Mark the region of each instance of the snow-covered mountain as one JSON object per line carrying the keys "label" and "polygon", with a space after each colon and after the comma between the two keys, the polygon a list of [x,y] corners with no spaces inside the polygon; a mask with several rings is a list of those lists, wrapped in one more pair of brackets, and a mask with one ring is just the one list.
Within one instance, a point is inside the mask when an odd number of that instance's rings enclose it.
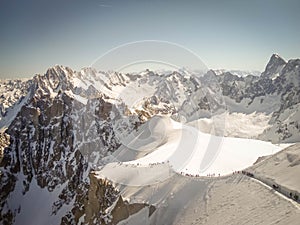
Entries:
{"label": "snow-covered mountain", "polygon": [[232,74],[240,77],[244,77],[250,75],[256,76],[260,76],[261,74],[261,72],[254,70],[233,70],[219,69],[215,69],[213,70],[216,74],[217,75],[224,74],[222,73],[228,72]]}
{"label": "snow-covered mountain", "polygon": [[[6,133],[1,133],[3,140],[3,158],[1,164],[1,219],[4,223],[27,224],[31,223],[32,217],[27,214],[28,207],[32,198],[40,199],[34,206],[39,210],[39,216],[35,219],[36,224],[61,223],[68,218],[68,214],[73,207],[79,210],[81,206],[76,207],[77,200],[85,198],[88,188],[88,174],[90,169],[89,165],[97,164],[98,160],[110,153],[120,145],[113,130],[109,114],[114,105],[121,112],[126,110],[124,103],[108,97],[91,87],[84,89],[73,84],[80,78],[81,72],[77,76],[68,68],[57,66],[50,69],[42,76],[38,75],[33,78],[29,86],[23,85],[24,89],[21,93],[25,93],[23,100],[12,103],[13,118],[3,116],[1,121]],[[136,126],[139,121],[137,116],[128,114],[127,118],[131,125],[126,127],[128,132]],[[114,121],[118,120],[117,114]]]}
{"label": "snow-covered mountain", "polygon": [[270,126],[260,134],[257,138],[274,142],[292,142],[299,141],[298,108],[300,100],[299,96],[300,90],[300,59],[289,60],[288,63],[275,53],[271,58],[264,71],[260,77],[249,75],[245,77],[238,77],[228,72],[218,75],[217,75],[212,71],[205,76],[215,76],[219,81],[227,108],[230,113],[236,113],[249,114],[253,113],[269,115],[272,117],[268,122]]}
{"label": "snow-covered mountain", "polygon": [[[294,59],[287,62],[274,53],[261,76],[251,75],[244,76],[235,72],[210,70],[205,75],[187,74],[181,71],[165,72],[145,71],[133,74],[114,72],[101,72],[89,67],[76,72],[65,66],[56,66],[48,69],[44,75],[37,75],[30,79],[22,80],[6,80],[0,81],[1,94],[0,99],[0,221],[4,224],[77,224],[94,221],[104,223],[112,220],[110,216],[123,218],[115,207],[129,208],[128,215],[135,214],[138,210],[146,207],[150,215],[156,207],[148,202],[127,202],[126,195],[120,194],[121,189],[116,187],[97,172],[89,173],[100,166],[109,168],[119,161],[137,160],[133,164],[152,163],[156,172],[182,173],[187,169],[188,174],[204,175],[193,167],[192,161],[203,154],[194,152],[197,157],[186,161],[185,168],[181,164],[187,150],[185,145],[201,146],[201,140],[208,136],[227,136],[228,147],[248,142],[244,140],[236,140],[232,137],[254,138],[275,143],[300,141],[299,109],[300,105],[300,59]],[[177,153],[182,157],[176,157],[169,161],[176,170],[160,164],[170,157],[156,157],[155,154],[169,154],[175,144],[184,145]],[[249,146],[258,149],[267,150],[262,146],[272,146],[270,152],[280,150],[272,144],[250,139]],[[155,136],[148,140],[144,132],[146,128]],[[263,153],[252,154],[248,164]],[[174,124],[164,131],[160,124]],[[153,122],[156,118],[168,118],[157,124]],[[223,169],[218,170],[213,167],[211,173],[222,173]],[[33,218],[31,211],[39,211],[39,215]],[[135,173],[122,164],[124,170]],[[200,140],[190,139],[195,134]],[[127,152],[129,145],[135,151]],[[186,137],[184,142],[176,143]],[[142,159],[148,153],[148,159]],[[244,168],[244,164],[235,168]],[[102,179],[95,178],[96,174]]]}

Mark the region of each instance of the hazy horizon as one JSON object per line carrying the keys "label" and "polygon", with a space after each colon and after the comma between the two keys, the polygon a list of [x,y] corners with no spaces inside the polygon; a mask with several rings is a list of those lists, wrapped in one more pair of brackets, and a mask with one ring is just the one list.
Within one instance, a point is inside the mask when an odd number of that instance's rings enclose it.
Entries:
{"label": "hazy horizon", "polygon": [[30,77],[38,73],[43,74],[48,68],[57,64],[67,66],[75,70],[90,66],[93,61],[113,48],[131,42],[146,40],[160,40],[178,44],[194,52],[204,63],[209,69],[244,70],[253,70],[262,72],[272,54],[277,53],[286,60],[299,57],[300,48],[299,41],[300,31],[297,27],[300,20],[299,8],[300,2],[296,0],[281,1],[277,0],[253,1],[249,2],[233,0],[224,2],[220,1],[191,1],[187,2],[177,1],[129,1],[123,2],[104,0],[77,0],[73,1],[67,0],[40,1],[36,0],[22,1],[0,1],[0,26],[1,30],[0,41],[0,78],[9,78]]}

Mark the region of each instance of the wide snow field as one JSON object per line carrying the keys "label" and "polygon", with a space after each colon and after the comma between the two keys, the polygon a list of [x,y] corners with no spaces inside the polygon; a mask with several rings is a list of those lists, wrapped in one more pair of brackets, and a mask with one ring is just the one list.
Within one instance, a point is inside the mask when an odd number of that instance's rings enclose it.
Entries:
{"label": "wide snow field", "polygon": [[[268,142],[250,139],[226,137],[219,137],[209,134],[203,133],[193,127],[179,123],[167,117],[153,117],[148,123],[152,125],[142,131],[143,137],[143,141],[139,140],[141,135],[139,135],[131,140],[130,146],[135,146],[135,149],[130,150],[142,151],[144,146],[149,146],[150,143],[145,143],[145,139],[151,141],[151,146],[155,146],[152,150],[143,157],[130,161],[124,163],[126,164],[133,164],[139,166],[145,166],[158,163],[167,163],[178,173],[205,176],[214,174],[216,176],[229,174],[235,171],[241,170],[250,166],[260,157],[276,153],[286,146],[282,146],[274,145]],[[138,147],[138,143],[144,144]]]}

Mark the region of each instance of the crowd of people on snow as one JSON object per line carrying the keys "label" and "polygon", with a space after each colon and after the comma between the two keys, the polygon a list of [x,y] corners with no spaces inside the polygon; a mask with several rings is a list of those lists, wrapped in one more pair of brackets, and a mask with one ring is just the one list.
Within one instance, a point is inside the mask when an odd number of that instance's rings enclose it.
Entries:
{"label": "crowd of people on snow", "polygon": [[254,177],[254,174],[250,172],[244,171],[242,171],[242,174],[246,175],[250,177]]}
{"label": "crowd of people on snow", "polygon": [[243,171],[235,171],[234,170],[233,175],[236,174],[240,174],[240,173],[244,175],[246,175],[250,177],[254,177],[254,174],[250,172],[242,170]]}
{"label": "crowd of people on snow", "polygon": [[[180,173],[181,175],[191,177],[202,177],[204,176],[200,176],[199,174],[192,174],[181,172]],[[208,174],[205,176],[210,177],[214,177],[217,175],[214,173],[212,174]],[[218,174],[219,177],[222,175]]]}

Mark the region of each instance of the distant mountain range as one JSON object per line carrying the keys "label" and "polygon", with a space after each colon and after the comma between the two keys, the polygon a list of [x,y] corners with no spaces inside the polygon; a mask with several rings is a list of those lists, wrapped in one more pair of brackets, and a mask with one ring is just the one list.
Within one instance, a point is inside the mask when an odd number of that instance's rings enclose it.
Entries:
{"label": "distant mountain range", "polygon": [[[237,113],[245,115],[249,120],[264,114],[268,125],[254,135],[249,134],[249,137],[275,143],[292,142],[300,142],[300,59],[293,59],[286,61],[275,53],[270,59],[265,69],[260,75],[256,72],[212,70],[201,76],[184,74],[177,71],[166,73],[159,73],[147,70],[137,74],[124,74],[116,72],[101,72],[89,67],[75,72],[70,67],[56,66],[48,69],[44,75],[37,75],[27,80],[0,80],[0,181],[0,221],[4,224],[29,224],[33,218],[30,214],[34,208],[37,213],[34,224],[77,224],[81,221],[90,221],[93,212],[86,212],[87,204],[92,204],[88,191],[99,183],[89,178],[91,168],[104,164],[103,159],[118,150],[123,143],[123,139],[155,115],[169,116],[178,122],[189,123],[203,119],[214,119],[224,115],[223,124],[211,131],[216,135],[230,135],[225,126],[226,116]],[[123,202],[116,203],[117,190],[107,184],[103,190],[101,186],[96,186],[101,193],[101,207],[95,203],[100,213],[96,219],[98,221],[108,220],[104,211],[114,204],[128,204]],[[32,198],[37,199],[33,207],[31,203]],[[107,188],[109,197],[102,193]]]}
{"label": "distant mountain range", "polygon": [[228,72],[232,74],[240,77],[244,77],[248,75],[260,76],[261,74],[261,72],[260,71],[252,70],[234,70],[218,69],[213,69],[213,71],[217,74],[215,75],[220,75],[225,73]]}

